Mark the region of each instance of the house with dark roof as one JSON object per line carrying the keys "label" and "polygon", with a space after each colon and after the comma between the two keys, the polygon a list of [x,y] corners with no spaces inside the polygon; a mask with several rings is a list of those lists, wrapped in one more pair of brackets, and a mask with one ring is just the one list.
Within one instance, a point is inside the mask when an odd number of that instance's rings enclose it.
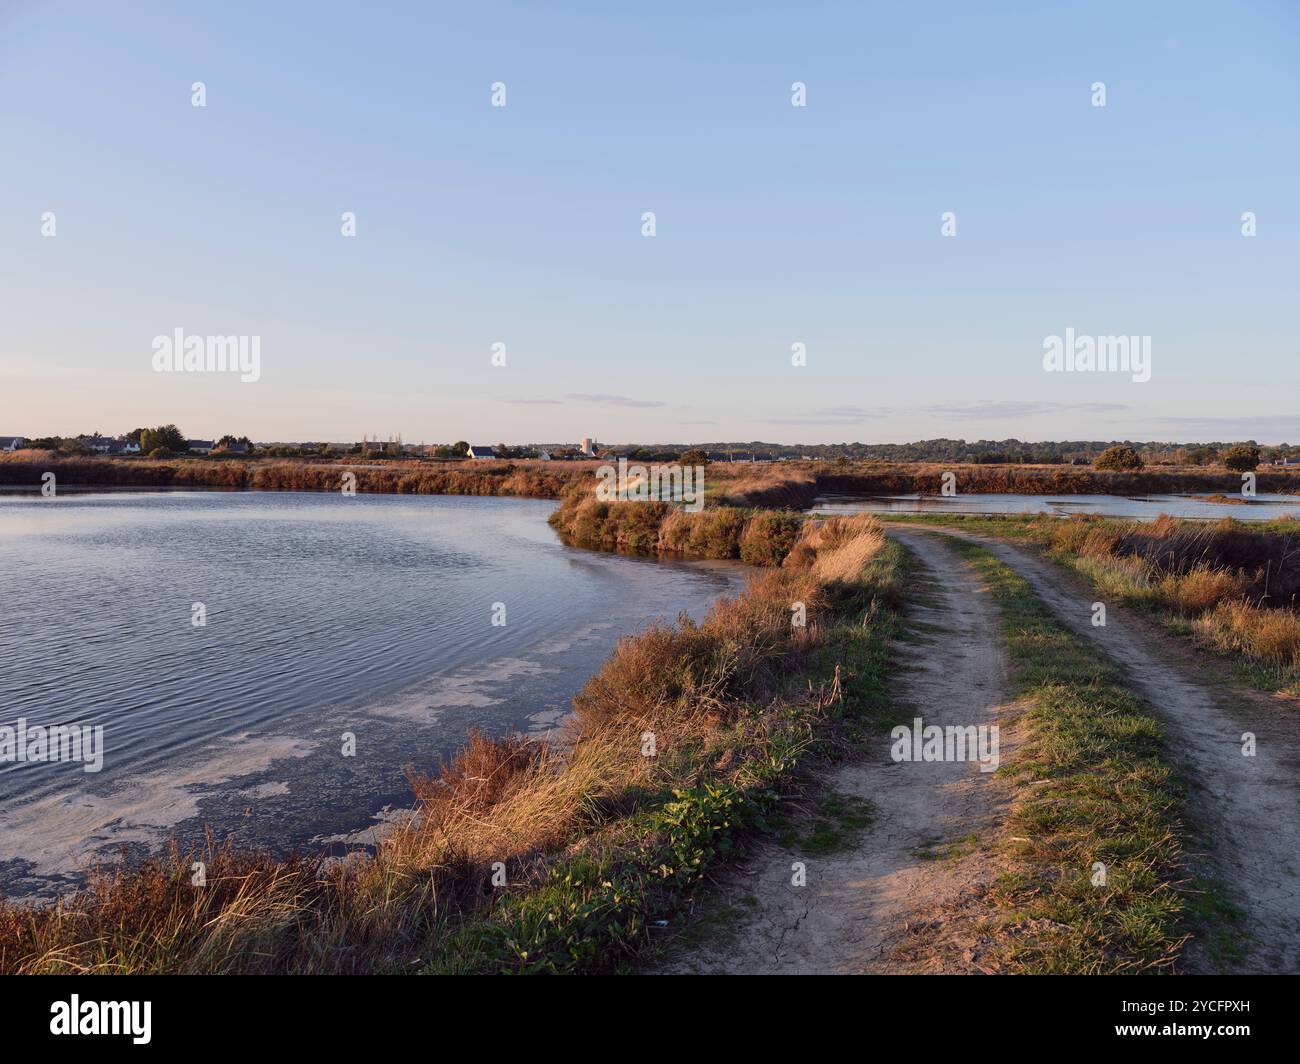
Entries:
{"label": "house with dark roof", "polygon": [[7,451],[15,451],[24,447],[26,443],[26,438],[19,436],[0,436],[0,450]]}
{"label": "house with dark roof", "polygon": [[119,455],[139,452],[139,443],[122,437],[114,438],[97,436],[86,439],[85,444],[91,452],[98,454]]}
{"label": "house with dark roof", "polygon": [[215,445],[214,441],[206,440],[187,440],[187,450],[192,453],[207,454],[211,452]]}
{"label": "house with dark roof", "polygon": [[471,459],[491,459],[495,457],[495,453],[493,447],[475,446],[470,445],[467,451],[467,457]]}

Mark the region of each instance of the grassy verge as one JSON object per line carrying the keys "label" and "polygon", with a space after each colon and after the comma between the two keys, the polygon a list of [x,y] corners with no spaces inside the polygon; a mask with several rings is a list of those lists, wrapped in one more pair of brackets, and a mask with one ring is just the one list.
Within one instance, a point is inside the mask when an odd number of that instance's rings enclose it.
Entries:
{"label": "grassy verge", "polygon": [[1083,577],[1107,601],[1117,601],[1146,614],[1169,631],[1191,640],[1198,648],[1231,665],[1240,680],[1258,689],[1300,698],[1300,523],[1288,520],[1243,523],[1227,519],[1214,523],[1161,518],[1151,523],[1110,519],[912,515],[901,519],[911,523],[939,525],[1026,543]]}
{"label": "grassy verge", "polygon": [[1017,797],[1008,832],[1012,869],[1001,877],[993,896],[1001,909],[1009,968],[1018,973],[1130,973],[1174,970],[1186,932],[1186,898],[1178,886],[1183,875],[1177,788],[1162,755],[1162,729],[1147,705],[1124,687],[1120,669],[1090,644],[1064,629],[1021,577],[980,546],[955,540],[952,546],[974,566],[996,601],[1014,670],[1016,695],[1027,702],[1028,738],[1013,767],[1004,768],[1017,783]]}
{"label": "grassy verge", "polygon": [[[204,854],[171,854],[135,865],[106,869],[84,891],[47,908],[0,905],[0,972],[600,972],[631,968],[653,944],[656,922],[671,917],[697,890],[704,875],[758,829],[798,785],[801,768],[856,741],[864,714],[885,698],[886,662],[901,595],[901,553],[868,517],[805,526],[786,566],[758,574],[741,597],[720,601],[702,622],[655,626],[625,641],[578,695],[564,741],[554,745],[476,735],[453,763],[432,776],[414,776],[415,815],[381,841],[374,854],[337,864],[215,849]],[[859,811],[831,809],[834,829],[853,830]],[[790,623],[797,603],[806,611],[806,626]]]}
{"label": "grassy verge", "polygon": [[[799,788],[802,768],[831,759],[857,742],[879,708],[887,704],[888,645],[900,628],[895,609],[901,593],[902,551],[873,537],[869,553],[851,536],[820,555],[812,570],[823,594],[812,644],[797,670],[761,699],[744,683],[722,729],[661,748],[652,776],[641,783],[623,811],[585,839],[579,853],[567,856],[459,924],[426,972],[437,974],[488,972],[595,972],[633,969],[654,945],[656,922],[671,920],[691,900],[707,873],[756,833],[785,830],[784,800]],[[839,835],[861,829],[869,811],[823,804],[816,842],[832,849]],[[845,572],[845,554],[855,558],[856,570]],[[614,690],[589,692],[608,702]]]}

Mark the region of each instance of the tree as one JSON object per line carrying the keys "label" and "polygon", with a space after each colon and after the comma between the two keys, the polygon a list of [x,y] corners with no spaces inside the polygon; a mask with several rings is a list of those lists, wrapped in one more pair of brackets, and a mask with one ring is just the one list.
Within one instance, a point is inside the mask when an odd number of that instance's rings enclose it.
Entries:
{"label": "tree", "polygon": [[188,440],[175,424],[170,423],[156,429],[158,445],[177,452],[185,452],[188,448]]}
{"label": "tree", "polygon": [[1237,444],[1224,451],[1222,455],[1223,463],[1227,469],[1237,472],[1249,472],[1256,469],[1260,461],[1260,452],[1258,447],[1248,444]]}
{"label": "tree", "polygon": [[1125,445],[1115,445],[1104,450],[1097,458],[1094,463],[1094,467],[1099,470],[1122,471],[1140,470],[1143,466],[1142,459],[1132,447]]}
{"label": "tree", "polygon": [[685,465],[702,465],[708,462],[708,456],[707,452],[699,448],[691,448],[681,453],[679,461]]}
{"label": "tree", "polygon": [[155,428],[142,430],[140,438],[141,451],[152,456],[159,449],[172,452],[183,453],[188,450],[188,440],[173,423]]}
{"label": "tree", "polygon": [[1217,452],[1213,448],[1206,446],[1200,446],[1192,449],[1188,454],[1188,458],[1191,464],[1198,466],[1204,466],[1212,464],[1218,456]]}
{"label": "tree", "polygon": [[461,457],[466,457],[469,447],[469,445],[467,441],[461,440],[454,443],[453,446],[454,451]]}

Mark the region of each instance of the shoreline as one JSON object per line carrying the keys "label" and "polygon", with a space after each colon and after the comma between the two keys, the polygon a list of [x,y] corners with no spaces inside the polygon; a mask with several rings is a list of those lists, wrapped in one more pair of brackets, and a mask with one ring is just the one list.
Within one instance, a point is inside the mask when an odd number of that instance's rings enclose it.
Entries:
{"label": "shoreline", "polygon": [[[259,752],[270,739],[284,739],[273,724],[227,750],[236,737],[218,725],[194,727],[174,752],[170,742],[151,753],[153,769],[140,778],[117,773],[84,811],[72,809],[82,791],[57,784],[44,807],[52,830],[43,846],[18,846],[20,837],[34,838],[41,821],[18,815],[4,856],[20,863],[7,869],[5,892],[13,903],[40,904],[84,885],[86,869],[97,862],[114,863],[120,843],[129,844],[134,858],[161,852],[171,837],[198,846],[209,826],[222,839],[235,838],[239,845],[263,846],[281,855],[327,849],[332,835],[368,836],[383,810],[409,807],[413,795],[402,773],[401,732],[406,731],[425,771],[456,755],[475,723],[492,735],[520,734],[543,739],[561,723],[552,707],[569,716],[572,699],[615,649],[616,635],[630,636],[687,611],[698,621],[722,599],[742,593],[749,570],[738,562],[705,559],[595,556],[562,543],[543,523],[552,506],[544,500],[520,499],[505,505],[463,497],[389,503],[428,514],[432,521],[447,507],[484,514],[477,521],[497,525],[496,506],[508,509],[542,541],[574,595],[586,588],[626,589],[636,593],[605,612],[602,622],[557,632],[548,626],[502,648],[495,644],[455,655],[435,648],[408,655],[412,675],[395,688],[371,681],[335,692],[314,715],[297,702],[283,704],[289,734],[301,741],[301,756],[319,760],[328,753],[329,738],[362,718],[401,730],[376,732],[367,744],[385,772],[383,787],[338,791],[337,782],[321,786],[326,803],[314,814],[310,770],[286,759],[273,766],[261,762]],[[292,783],[292,797],[278,797],[247,824],[238,820],[237,796],[275,783],[287,789]],[[139,492],[145,513],[165,513],[171,508],[152,492]],[[185,794],[172,794],[168,778],[189,780]],[[235,499],[211,500],[221,513]],[[51,864],[52,845],[68,855]],[[245,493],[263,496],[316,493]],[[279,503],[262,499],[278,513]]]}
{"label": "shoreline", "polygon": [[[414,816],[378,841],[372,855],[327,866],[321,854],[278,859],[230,847],[162,856],[102,871],[86,891],[63,897],[57,906],[0,907],[0,933],[8,928],[5,967],[12,972],[56,971],[87,964],[106,970],[304,971],[333,956],[350,971],[395,970],[392,951],[431,958],[425,970],[609,970],[623,965],[647,946],[646,919],[683,902],[706,868],[791,782],[798,756],[838,713],[839,665],[834,685],[811,653],[836,631],[853,632],[854,655],[869,652],[879,669],[890,611],[878,613],[878,634],[864,645],[858,610],[869,602],[899,601],[896,559],[858,585],[859,567],[886,546],[870,520],[852,519],[804,529],[802,565],[765,573],[734,598],[721,597],[701,623],[653,624],[624,639],[575,697],[563,744],[470,733],[461,754],[436,777],[412,776]],[[565,918],[530,932],[543,935],[536,948],[517,953],[516,931],[497,942],[501,921],[517,920],[556,889],[602,898],[612,882],[621,882],[616,922],[582,928],[583,956],[567,955]],[[156,956],[157,934],[135,939],[120,925],[128,899],[162,893],[175,899],[163,909],[184,925],[171,931],[165,957]],[[610,870],[576,878],[566,841],[577,836],[605,855]],[[625,793],[631,810],[590,823],[590,804],[605,793]],[[379,945],[373,944],[373,890],[382,889],[394,927]],[[484,897],[483,886],[501,861],[518,889]],[[206,967],[211,935],[229,933],[245,945],[220,949],[216,969]],[[791,627],[786,606],[792,595],[809,605],[809,629]],[[270,928],[251,913],[241,922],[225,918],[252,893]],[[188,881],[191,858],[203,860],[209,887],[196,895]],[[844,601],[825,600],[826,581],[845,579],[857,589]],[[656,757],[643,753],[647,724],[660,736]],[[704,820],[679,819],[688,792]],[[396,898],[380,885],[408,866],[423,872],[402,872]],[[683,857],[682,845],[695,855],[664,881],[662,871]],[[584,922],[585,903],[553,910]],[[297,914],[288,927],[273,916],[287,905]],[[428,891],[438,895],[437,918],[430,924]],[[780,690],[787,693],[767,710],[756,709]],[[702,789],[683,792],[683,771]],[[702,658],[693,647],[701,642],[717,648]],[[677,668],[696,676],[683,688]],[[153,903],[140,919],[160,919]],[[733,753],[717,761],[720,740]],[[659,826],[642,835],[644,817]],[[696,692],[715,691],[702,706]],[[107,949],[117,959],[94,961]],[[732,795],[714,807],[717,793]],[[368,950],[364,963],[351,954]]]}

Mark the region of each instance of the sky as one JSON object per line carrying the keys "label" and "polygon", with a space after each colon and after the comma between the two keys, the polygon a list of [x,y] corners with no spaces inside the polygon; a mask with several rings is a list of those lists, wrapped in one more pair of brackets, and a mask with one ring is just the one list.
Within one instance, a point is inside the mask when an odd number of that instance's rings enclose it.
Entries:
{"label": "sky", "polygon": [[[1300,442],[1300,194],[1300,5],[1293,3],[839,3],[121,4],[0,2],[0,435],[116,433],[172,421],[195,439],[244,434],[258,441],[383,439],[495,442],[900,442],[930,437]],[[260,375],[154,371],[154,338],[183,334],[257,337]],[[1043,345],[1071,328],[1075,335],[1149,337],[1150,380],[1119,372],[1048,372]]]}

